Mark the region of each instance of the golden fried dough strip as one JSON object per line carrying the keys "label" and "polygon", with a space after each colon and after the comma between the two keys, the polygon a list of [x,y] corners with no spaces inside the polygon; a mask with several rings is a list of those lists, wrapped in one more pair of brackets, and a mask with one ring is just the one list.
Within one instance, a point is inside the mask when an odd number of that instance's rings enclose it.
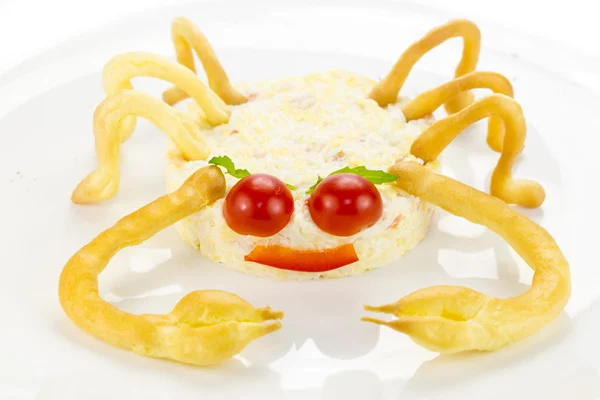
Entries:
{"label": "golden fried dough strip", "polygon": [[217,363],[236,354],[252,341],[280,328],[283,313],[273,311],[269,308],[256,308],[234,294],[213,290],[192,292],[183,297],[170,313],[165,315],[135,315],[124,312],[104,301],[98,293],[98,276],[117,252],[123,248],[141,243],[165,228],[186,217],[197,212],[207,205],[225,195],[226,183],[223,175],[218,167],[210,166],[198,170],[176,191],[154,201],[120,220],[112,227],[103,232],[80,250],[67,262],[60,276],[59,289],[60,302],[67,316],[81,329],[110,344],[152,357],[169,359],[189,364],[204,365]]}
{"label": "golden fried dough strip", "polygon": [[110,199],[116,195],[120,180],[120,154],[121,139],[119,129],[121,121],[129,116],[141,116],[151,121],[160,129],[167,134],[182,152],[185,158],[189,160],[197,160],[204,159],[209,155],[209,150],[203,139],[196,123],[184,114],[176,110],[160,100],[141,92],[130,90],[123,90],[105,99],[96,109],[94,116],[94,130],[96,151],[99,167],[87,176],[77,187],[72,195],[72,201],[79,204],[92,203]]}
{"label": "golden fried dough strip", "polygon": [[509,97],[499,94],[492,94],[455,114],[438,121],[423,131],[411,147],[412,154],[427,162],[434,160],[463,130],[473,123],[489,116],[496,115],[505,123],[505,135],[502,153],[491,178],[490,193],[508,203],[534,208],[540,206],[545,198],[545,191],[538,183],[527,180],[515,180],[512,176],[512,170],[515,160],[523,148],[526,136],[526,125],[522,110],[519,104]]}
{"label": "golden fried dough strip", "polygon": [[[172,24],[172,39],[175,49],[178,62],[191,70],[191,71],[196,72],[192,48],[198,56],[203,66],[211,89],[226,103],[232,105],[238,105],[246,102],[247,98],[236,90],[230,82],[228,77],[208,40],[201,30],[194,25],[189,19],[181,17],[175,19]],[[189,96],[185,91],[176,87],[163,92],[163,100],[169,104],[173,105]]]}
{"label": "golden fried dough strip", "polygon": [[[219,97],[210,89],[189,69],[168,59],[150,53],[140,52],[133,52],[114,56],[105,66],[103,72],[103,84],[106,95],[111,96],[122,90],[132,90],[130,79],[141,76],[158,78],[171,82],[184,90],[192,96],[201,107],[210,123],[214,126],[229,122],[229,112],[227,107]],[[127,140],[135,128],[135,116],[130,116],[124,120],[120,130],[121,141]]]}
{"label": "golden fried dough strip", "polygon": [[[503,94],[512,98],[514,94],[512,86],[509,80],[499,73],[475,71],[468,74],[461,76],[438,87],[422,93],[404,106],[402,109],[407,121],[423,118],[434,111],[458,93],[464,92],[471,89],[482,88],[490,89],[495,93]],[[502,152],[502,143],[504,139],[504,124],[501,118],[492,115],[489,119],[487,142],[492,149],[498,152]]]}
{"label": "golden fried dough strip", "polygon": [[364,310],[394,314],[398,319],[388,322],[366,317],[362,320],[388,326],[408,335],[416,342],[434,351],[453,353],[470,350],[493,350],[531,335],[554,319],[565,307],[570,296],[570,275],[568,263],[554,240],[547,231],[500,200],[449,178],[438,174],[415,162],[398,162],[389,171],[399,177],[395,183],[399,189],[477,224],[483,225],[502,237],[535,271],[531,288],[526,292],[514,298],[502,299],[492,297],[465,287],[451,286],[439,286],[418,290],[394,303],[378,307],[366,306]]}
{"label": "golden fried dough strip", "polygon": [[[404,51],[388,75],[373,88],[369,96],[377,102],[382,107],[396,102],[399,93],[408,75],[418,60],[425,54],[450,38],[463,37],[463,51],[461,60],[455,71],[456,77],[466,74],[475,70],[479,57],[481,44],[480,31],[473,22],[461,19],[451,21],[430,31],[422,38]],[[472,92],[461,92],[447,102],[445,108],[450,115],[472,104],[474,98]]]}

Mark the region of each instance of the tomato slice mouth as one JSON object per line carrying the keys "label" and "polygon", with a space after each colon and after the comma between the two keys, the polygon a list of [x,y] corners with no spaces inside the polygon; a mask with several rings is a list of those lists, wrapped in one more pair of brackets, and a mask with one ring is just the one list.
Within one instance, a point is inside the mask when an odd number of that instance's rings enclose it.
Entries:
{"label": "tomato slice mouth", "polygon": [[321,250],[298,250],[279,245],[257,246],[248,254],[244,257],[245,261],[255,262],[261,264],[284,270],[304,272],[324,272],[334,270],[359,260],[353,245],[351,244],[345,244],[334,248]]}

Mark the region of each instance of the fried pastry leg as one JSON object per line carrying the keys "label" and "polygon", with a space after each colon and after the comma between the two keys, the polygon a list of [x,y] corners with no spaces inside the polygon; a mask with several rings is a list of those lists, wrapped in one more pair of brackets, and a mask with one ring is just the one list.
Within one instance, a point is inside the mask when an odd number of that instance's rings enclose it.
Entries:
{"label": "fried pastry leg", "polygon": [[[405,50],[391,70],[389,74],[374,87],[368,96],[374,100],[382,107],[396,102],[399,93],[409,73],[422,56],[448,39],[456,37],[462,37],[464,42],[462,57],[455,73],[456,77],[466,74],[475,70],[479,57],[481,42],[480,31],[473,22],[466,20],[453,20],[428,32],[425,36]],[[470,105],[474,98],[471,92],[465,91],[450,99],[445,106],[447,113],[452,114]]]}
{"label": "fried pastry leg", "polygon": [[185,158],[189,160],[196,160],[205,159],[209,153],[208,147],[205,142],[196,123],[186,115],[145,93],[132,90],[122,90],[104,100],[96,109],[94,116],[94,126],[95,144],[99,167],[87,176],[77,187],[71,196],[72,202],[80,204],[93,203],[109,199],[116,195],[120,180],[120,155],[121,139],[119,130],[121,121],[130,116],[141,116],[151,121],[160,129],[168,135],[181,151]]}
{"label": "fried pastry leg", "polygon": [[[172,39],[175,49],[178,62],[191,70],[191,71],[196,72],[192,49],[198,55],[206,74],[210,88],[226,103],[232,105],[238,105],[246,102],[247,98],[236,90],[230,82],[228,77],[208,40],[201,30],[197,27],[187,18],[180,17],[175,19],[172,24]],[[187,92],[177,87],[168,90],[163,93],[163,100],[168,104],[173,105],[189,97]]]}
{"label": "fried pastry leg", "polygon": [[[140,52],[133,52],[114,56],[105,66],[103,72],[103,84],[106,95],[111,96],[122,90],[129,90],[133,88],[130,81],[136,77],[152,77],[161,79],[171,82],[184,90],[200,105],[209,123],[215,126],[226,123],[229,119],[229,111],[225,103],[192,72],[184,66],[165,58],[150,53]],[[122,122],[119,128],[121,141],[128,140],[135,127],[135,116],[128,116]]]}
{"label": "fried pastry leg", "polygon": [[510,204],[517,204],[521,206],[534,208],[540,206],[545,198],[545,191],[538,183],[527,180],[515,180],[512,176],[512,170],[515,160],[523,148],[526,136],[526,125],[522,110],[519,104],[511,98],[501,94],[493,94],[452,115],[438,121],[423,131],[411,147],[411,153],[427,162],[434,160],[463,130],[473,123],[493,115],[498,116],[505,124],[505,133],[502,153],[491,178],[490,193]]}
{"label": "fried pastry leg", "polygon": [[365,306],[366,311],[380,312],[394,315],[398,318],[389,322],[367,317],[362,320],[390,327],[409,336],[416,342],[434,351],[452,353],[473,350],[493,350],[522,339],[539,330],[560,314],[566,305],[570,296],[570,273],[568,263],[554,240],[547,231],[502,201],[454,180],[438,174],[415,162],[399,162],[389,170],[399,177],[395,184],[399,189],[470,221],[487,227],[507,241],[535,272],[531,288],[526,292],[514,298],[501,299],[489,296],[465,287],[453,286],[439,286],[422,289],[412,293],[394,303],[381,306]]}
{"label": "fried pastry leg", "polygon": [[168,359],[190,364],[205,365],[217,363],[233,356],[254,340],[279,329],[283,313],[273,311],[269,308],[256,308],[234,294],[215,290],[195,291],[184,296],[169,314],[163,315],[135,315],[124,312],[101,299],[98,290],[98,276],[117,252],[125,247],[140,244],[165,228],[192,214],[225,195],[226,183],[223,175],[218,167],[210,166],[198,170],[176,191],[154,201],[120,220],[112,227],[103,232],[80,250],[67,262],[60,276],[59,295],[61,305],[68,317],[81,329],[108,343],[146,356]]}
{"label": "fried pastry leg", "polygon": [[[401,108],[407,121],[423,118],[434,111],[446,102],[459,93],[478,88],[486,88],[491,90],[495,93],[502,94],[512,98],[514,94],[512,86],[510,82],[507,78],[500,74],[493,72],[474,71],[468,74],[461,76],[438,87],[422,93]],[[497,152],[501,152],[503,147],[504,133],[504,122],[498,116],[492,115],[489,118],[487,142],[490,147]]]}

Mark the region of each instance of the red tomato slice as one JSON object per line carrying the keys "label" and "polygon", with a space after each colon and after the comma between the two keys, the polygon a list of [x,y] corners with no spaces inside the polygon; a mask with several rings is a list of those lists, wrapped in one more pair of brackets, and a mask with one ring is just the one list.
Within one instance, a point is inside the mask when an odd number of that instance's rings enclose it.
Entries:
{"label": "red tomato slice", "polygon": [[245,261],[250,261],[270,266],[279,269],[306,272],[323,272],[333,270],[352,263],[359,260],[354,248],[353,244],[346,244],[335,248],[317,251],[307,251],[297,250],[278,245],[262,246],[255,247],[249,254],[245,256]]}

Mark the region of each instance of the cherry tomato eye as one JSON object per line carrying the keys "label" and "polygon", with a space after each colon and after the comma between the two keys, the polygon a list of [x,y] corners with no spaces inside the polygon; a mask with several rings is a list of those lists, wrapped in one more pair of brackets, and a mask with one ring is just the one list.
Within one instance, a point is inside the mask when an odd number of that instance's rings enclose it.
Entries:
{"label": "cherry tomato eye", "polygon": [[223,208],[223,215],[228,226],[238,234],[265,237],[271,236],[282,230],[289,222],[294,210],[294,200],[291,192],[285,184],[276,177],[266,174],[254,174],[244,178],[237,182],[226,196]]}
{"label": "cherry tomato eye", "polygon": [[338,236],[351,236],[373,225],[380,219],[383,209],[381,195],[375,186],[365,178],[354,174],[335,174],[325,179],[315,188],[308,201],[309,211],[312,219],[319,228],[328,233]]}

